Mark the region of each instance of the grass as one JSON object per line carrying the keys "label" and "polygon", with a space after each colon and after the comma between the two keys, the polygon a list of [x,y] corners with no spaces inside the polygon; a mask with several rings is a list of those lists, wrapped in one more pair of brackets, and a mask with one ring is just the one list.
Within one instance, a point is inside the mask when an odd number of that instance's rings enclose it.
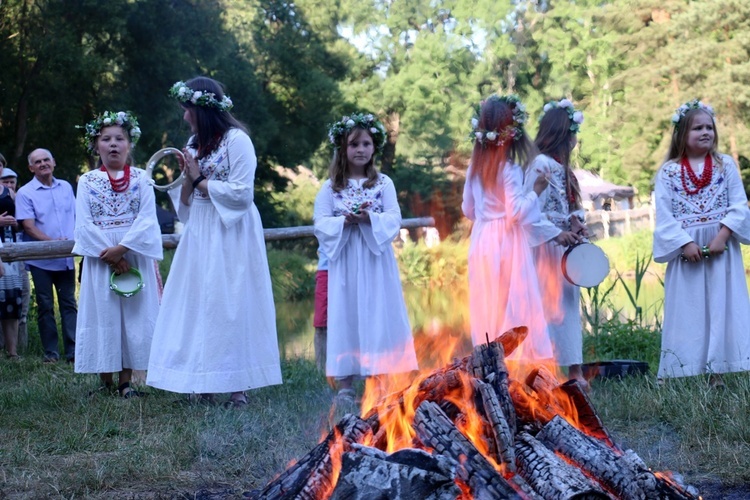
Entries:
{"label": "grass", "polygon": [[[196,491],[220,489],[233,499],[242,492],[261,488],[292,461],[305,455],[342,412],[331,415],[332,392],[311,361],[300,359],[286,360],[283,365],[284,384],[252,391],[245,411],[185,404],[177,394],[146,388],[150,395],[141,399],[124,400],[104,394],[88,395],[99,384],[95,376],[74,374],[70,364],[43,365],[36,356],[27,356],[19,362],[0,360],[0,421],[4,422],[0,451],[0,498],[23,498],[152,498],[153,493],[176,498],[193,498]],[[677,471],[696,484],[719,479],[729,486],[750,482],[750,414],[746,409],[750,394],[750,377],[745,373],[726,376],[727,391],[713,391],[702,377],[671,380],[664,386],[657,386],[651,376],[595,381],[592,398],[606,426],[625,447],[634,449],[652,469]]]}
{"label": "grass", "polygon": [[169,492],[191,498],[197,489],[223,485],[236,492],[260,488],[294,458],[304,455],[318,442],[321,430],[327,427],[332,394],[323,377],[317,374],[311,361],[287,361],[282,368],[285,384],[252,391],[247,409],[242,411],[186,404],[178,395],[147,388],[149,395],[141,399],[124,400],[104,393],[88,394],[98,386],[97,376],[74,374],[71,366],[63,363],[44,365],[37,357],[27,356],[19,362],[1,360],[0,365],[0,419],[3,429],[0,445],[0,498],[38,498],[51,496],[62,498],[129,498],[136,492]]}
{"label": "grass", "polygon": [[[0,357],[0,498],[90,498],[94,499],[177,498],[237,498],[243,492],[260,488],[313,447],[328,428],[342,416],[340,409],[331,414],[332,391],[310,360],[293,358],[283,361],[284,384],[252,391],[245,411],[185,404],[174,394],[145,387],[148,397],[128,401],[100,394],[88,396],[98,385],[97,376],[74,374],[70,364],[42,365],[41,351],[32,316],[29,323],[29,350],[22,361],[12,362]],[[726,375],[727,390],[711,390],[703,377],[670,380],[665,386],[657,386],[653,374],[658,364],[660,332],[638,320],[623,320],[602,314],[594,333],[584,336],[584,360],[633,359],[649,362],[652,374],[620,380],[594,380],[591,397],[605,425],[624,447],[634,449],[653,470],[671,470],[682,474],[688,482],[701,487],[718,483],[750,492],[740,485],[750,483],[750,374],[741,373]],[[406,262],[414,264],[409,272],[418,286],[446,289],[465,278],[460,267],[464,241],[435,250],[416,245],[402,250],[402,273]],[[285,258],[281,253],[271,253],[275,293],[293,297],[303,282],[310,286],[310,260]],[[427,310],[427,306],[418,302],[409,307]],[[644,237],[635,238],[638,247],[643,246]],[[632,255],[646,255],[636,248]],[[597,307],[609,307],[604,299]],[[458,299],[445,296],[448,304]],[[460,316],[454,323],[464,324]]]}

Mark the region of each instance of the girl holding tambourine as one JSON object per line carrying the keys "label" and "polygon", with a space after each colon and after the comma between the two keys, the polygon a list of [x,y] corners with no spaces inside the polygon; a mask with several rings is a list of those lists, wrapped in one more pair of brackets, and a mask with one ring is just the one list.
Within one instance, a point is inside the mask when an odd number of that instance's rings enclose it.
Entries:
{"label": "girl holding tambourine", "polygon": [[[76,333],[75,372],[81,373],[99,373],[104,389],[114,388],[113,373],[119,372],[117,391],[122,398],[129,398],[142,395],[130,386],[132,370],[145,370],[148,365],[152,337],[159,307],[156,261],[163,258],[161,234],[156,215],[155,195],[145,171],[130,165],[130,152],[141,133],[137,120],[130,112],[108,112],[99,115],[84,127],[89,151],[99,157],[98,168],[82,175],[78,184],[76,204],[75,242],[73,253],[84,256]],[[114,282],[125,283],[117,277],[131,277],[135,283],[124,295]]]}
{"label": "girl holding tambourine", "polygon": [[654,261],[667,263],[661,355],[658,374],[659,379],[707,374],[713,386],[723,387],[722,373],[750,370],[750,305],[740,244],[750,244],[750,213],[739,170],[731,157],[717,152],[718,138],[713,109],[696,99],[681,106],[672,117],[674,126],[667,160],[658,172],[655,187],[656,219],[653,248]]}
{"label": "girl holding tambourine", "polygon": [[561,260],[567,247],[581,242],[588,234],[584,221],[584,216],[578,184],[570,166],[571,152],[577,143],[576,135],[583,120],[583,114],[575,109],[570,99],[549,102],[545,105],[535,142],[540,154],[532,161],[525,178],[525,191],[531,191],[537,178],[544,175],[549,179],[549,186],[538,196],[542,217],[536,222],[527,227],[531,244],[534,249],[536,268],[544,301],[544,312],[557,363],[561,366],[568,367],[568,378],[577,380],[588,389],[588,384],[582,374],[582,333],[580,317],[580,288],[565,280],[561,267]]}

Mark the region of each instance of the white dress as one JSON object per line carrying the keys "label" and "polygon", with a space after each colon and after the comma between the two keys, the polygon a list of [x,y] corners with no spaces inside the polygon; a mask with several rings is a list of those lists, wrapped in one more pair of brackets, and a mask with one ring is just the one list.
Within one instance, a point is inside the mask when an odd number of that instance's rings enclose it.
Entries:
{"label": "white dress", "polygon": [[[401,216],[393,183],[386,175],[379,174],[375,185],[370,188],[363,188],[364,180],[349,180],[346,188],[340,192],[333,191],[330,179],[324,183],[316,198],[314,214],[315,234],[323,251],[329,257],[328,292],[328,330],[326,375],[336,377],[355,375],[369,376],[381,374],[406,372],[418,369],[411,328],[408,318],[392,242],[400,230]],[[344,214],[353,211],[354,204],[361,204],[366,201],[372,202],[369,209],[371,223],[344,226]]]}
{"label": "white dress", "polygon": [[[157,278],[157,261],[162,259],[162,240],[156,214],[155,195],[144,170],[132,167],[129,188],[120,194],[112,190],[107,172],[93,170],[82,175],[78,183],[76,207],[75,242],[73,253],[84,256],[81,280],[76,332],[75,371],[81,373],[109,373],[129,369],[143,370],[147,369],[153,332],[159,309],[159,286]],[[111,268],[98,257],[104,249],[120,244],[130,249],[123,257],[142,274],[143,290],[128,298],[121,297],[109,289]]]}
{"label": "white dress", "polygon": [[[721,154],[721,160],[714,168],[711,184],[693,195],[687,194],[683,188],[680,164],[670,161],[664,164],[658,172],[655,191],[656,201],[656,227],[653,246],[654,261],[667,263],[661,356],[658,377],[679,377],[710,373],[720,373],[750,370],[750,305],[740,245],[750,243],[750,213],[747,206],[747,199],[737,167],[731,157]],[[693,241],[700,247],[709,244],[720,228],[720,223],[733,231],[727,243],[728,249],[721,255],[693,263],[681,261],[682,246]],[[690,189],[695,189],[690,181],[686,180]]]}
{"label": "white dress", "polygon": [[464,215],[474,222],[472,229],[468,260],[470,316],[472,341],[475,346],[493,340],[506,331],[516,326],[528,326],[529,336],[508,358],[516,360],[530,360],[551,359],[553,354],[544,317],[538,282],[528,238],[522,226],[540,219],[537,196],[534,192],[523,194],[523,172],[520,166],[508,162],[498,174],[497,188],[492,191],[485,191],[481,184],[479,176],[472,176],[473,167],[469,167],[464,188],[462,208]]}
{"label": "white dress", "polygon": [[271,282],[261,219],[253,200],[254,176],[257,163],[253,145],[248,135],[237,129],[230,129],[214,152],[199,162],[201,172],[208,180],[208,196],[195,189],[190,206],[179,203],[180,188],[172,191],[180,220],[186,223],[168,275],[154,336],[147,378],[147,385],[179,393],[212,393],[235,392],[282,383]]}
{"label": "white dress", "polygon": [[542,214],[539,220],[526,227],[532,247],[544,306],[544,312],[557,363],[561,366],[568,366],[582,363],[582,332],[580,312],[580,288],[570,283],[564,278],[561,265],[562,257],[567,248],[553,241],[562,232],[571,230],[570,217],[577,217],[583,222],[583,210],[570,211],[566,187],[566,169],[559,163],[547,155],[540,154],[533,161],[527,170],[523,188],[527,193],[533,190],[534,183],[542,171],[549,171],[550,185],[539,195],[539,203]]}

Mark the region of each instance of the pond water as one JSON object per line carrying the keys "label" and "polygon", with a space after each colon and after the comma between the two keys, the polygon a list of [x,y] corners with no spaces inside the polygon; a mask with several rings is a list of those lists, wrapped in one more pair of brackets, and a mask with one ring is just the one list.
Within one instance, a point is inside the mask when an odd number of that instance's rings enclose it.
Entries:
{"label": "pond water", "polygon": [[[449,335],[460,338],[464,345],[460,352],[467,352],[471,345],[468,335],[468,294],[466,286],[451,287],[436,289],[427,289],[404,285],[404,294],[410,321],[416,337],[423,335]],[[314,359],[313,340],[314,329],[312,324],[313,314],[313,299],[299,301],[277,303],[277,325],[281,354],[289,358],[300,357]],[[664,289],[660,281],[653,275],[644,280],[639,291],[637,303],[641,308],[641,316],[645,324],[654,325],[661,320],[663,311]],[[608,307],[618,312],[622,319],[635,318],[635,309],[623,284],[617,282],[608,297],[609,303]],[[631,293],[635,294],[635,279],[626,277],[625,282]],[[612,283],[606,280],[600,287],[601,293]],[[582,295],[584,301],[589,301],[589,293],[584,289]]]}

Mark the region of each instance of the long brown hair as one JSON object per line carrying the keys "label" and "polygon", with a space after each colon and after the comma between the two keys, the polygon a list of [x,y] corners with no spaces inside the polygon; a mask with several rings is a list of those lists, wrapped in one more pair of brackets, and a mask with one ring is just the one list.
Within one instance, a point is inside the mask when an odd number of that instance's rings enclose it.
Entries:
{"label": "long brown hair", "polygon": [[582,207],[580,188],[570,165],[571,152],[573,148],[572,144],[575,133],[571,129],[573,123],[566,108],[557,107],[551,109],[545,113],[540,122],[539,129],[534,143],[539,152],[553,158],[561,164],[566,172],[566,192],[569,202],[577,208]]}
{"label": "long brown hair", "polygon": [[[356,139],[363,133],[368,134],[375,145],[373,134],[367,128],[355,126],[348,132],[342,134],[329,167],[329,176],[331,180],[331,186],[334,191],[338,192],[346,188],[349,175],[347,152],[348,144],[350,138]],[[364,188],[370,188],[374,186],[378,176],[378,172],[374,164],[375,153],[365,166],[365,174],[367,179],[363,185]]]}
{"label": "long brown hair", "polygon": [[484,189],[491,189],[496,187],[499,174],[508,160],[521,165],[525,170],[530,159],[534,147],[522,127],[517,127],[512,136],[507,133],[514,125],[514,110],[512,105],[502,98],[489,98],[481,104],[477,127],[478,130],[493,131],[497,132],[500,137],[508,137],[502,141],[475,140],[471,161],[472,168],[470,176],[479,176],[481,184]]}
{"label": "long brown hair", "polygon": [[[192,113],[195,120],[196,132],[188,146],[196,150],[198,159],[204,158],[216,150],[227,131],[232,128],[237,128],[247,133],[246,127],[240,122],[227,110],[222,111],[214,107],[197,105],[187,101],[180,104]],[[185,83],[193,91],[212,92],[217,100],[221,101],[225,95],[223,85],[217,81],[207,77],[196,77]]]}
{"label": "long brown hair", "polygon": [[714,117],[711,113],[703,109],[690,109],[681,116],[679,122],[676,123],[673,129],[670,145],[666,160],[667,161],[671,160],[679,163],[683,157],[687,155],[687,139],[696,117],[699,113],[704,113],[711,118],[712,124],[714,131],[714,140],[709,150],[709,154],[711,155],[718,165],[719,156],[717,151],[719,138]]}

